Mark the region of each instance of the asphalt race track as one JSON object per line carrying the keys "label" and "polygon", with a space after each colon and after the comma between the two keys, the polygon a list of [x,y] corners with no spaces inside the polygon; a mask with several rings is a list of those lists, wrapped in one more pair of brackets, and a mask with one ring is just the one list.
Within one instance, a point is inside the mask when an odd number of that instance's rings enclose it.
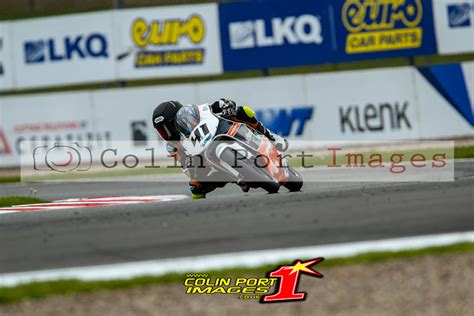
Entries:
{"label": "asphalt race track", "polygon": [[[469,231],[474,230],[474,163],[470,161],[456,163],[456,181],[440,183],[388,183],[370,184],[348,183],[306,183],[303,192],[288,194],[284,188],[280,194],[268,195],[264,191],[254,190],[244,195],[237,186],[229,186],[212,194],[205,200],[186,200],[148,204],[7,214],[0,215],[0,273],[71,267],[232,252],[238,251],[305,246],[441,233]],[[28,195],[30,186],[39,191],[37,196],[49,199],[121,195],[187,194],[187,186],[182,183],[122,182],[100,183],[78,183],[12,184],[0,184],[0,196],[19,195]]]}

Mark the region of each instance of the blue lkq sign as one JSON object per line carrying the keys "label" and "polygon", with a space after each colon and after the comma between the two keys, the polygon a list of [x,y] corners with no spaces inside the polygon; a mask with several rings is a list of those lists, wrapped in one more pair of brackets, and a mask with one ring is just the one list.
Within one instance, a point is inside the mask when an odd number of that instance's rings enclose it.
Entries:
{"label": "blue lkq sign", "polygon": [[229,71],[294,66],[323,63],[329,59],[331,51],[331,37],[328,7],[324,1],[295,0],[290,4],[286,1],[261,1],[228,3],[219,5],[224,70]]}

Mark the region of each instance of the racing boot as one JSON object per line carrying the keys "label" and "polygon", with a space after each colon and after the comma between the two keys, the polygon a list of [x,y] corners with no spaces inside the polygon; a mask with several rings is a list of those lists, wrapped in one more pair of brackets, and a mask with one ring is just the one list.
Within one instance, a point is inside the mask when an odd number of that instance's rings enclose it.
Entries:
{"label": "racing boot", "polygon": [[211,192],[217,189],[218,188],[222,188],[227,184],[226,182],[218,181],[212,181],[200,182],[196,180],[191,180],[189,183],[190,190],[192,194],[192,198],[195,199],[202,199],[206,198],[206,194]]}
{"label": "racing boot", "polygon": [[206,197],[206,191],[202,184],[195,180],[191,180],[189,183],[189,188],[191,192],[192,196],[192,199],[205,199]]}

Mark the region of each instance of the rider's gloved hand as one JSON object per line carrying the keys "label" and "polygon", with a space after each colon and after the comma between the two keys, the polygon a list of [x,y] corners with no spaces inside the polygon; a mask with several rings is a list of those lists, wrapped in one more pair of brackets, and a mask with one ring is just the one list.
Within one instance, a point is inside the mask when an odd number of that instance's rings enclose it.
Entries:
{"label": "rider's gloved hand", "polygon": [[283,152],[287,150],[289,145],[288,140],[276,134],[269,132],[267,136],[272,142],[275,146],[278,151]]}
{"label": "rider's gloved hand", "polygon": [[287,150],[289,146],[288,140],[278,135],[276,135],[274,143],[278,151],[283,152]]}
{"label": "rider's gloved hand", "polygon": [[223,117],[228,117],[235,116],[236,114],[237,108],[236,103],[232,100],[222,98],[214,102],[211,106],[212,109],[214,113],[218,114]]}

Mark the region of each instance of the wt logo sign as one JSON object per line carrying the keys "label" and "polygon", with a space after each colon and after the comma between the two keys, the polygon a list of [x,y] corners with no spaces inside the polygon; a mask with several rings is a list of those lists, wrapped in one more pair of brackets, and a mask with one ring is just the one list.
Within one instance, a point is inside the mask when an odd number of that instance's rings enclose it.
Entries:
{"label": "wt logo sign", "polygon": [[257,111],[257,118],[272,131],[285,137],[289,136],[292,132],[293,126],[296,126],[295,135],[299,136],[303,135],[307,123],[312,119],[314,106],[302,106],[298,107],[295,107],[291,109],[270,109]]}

